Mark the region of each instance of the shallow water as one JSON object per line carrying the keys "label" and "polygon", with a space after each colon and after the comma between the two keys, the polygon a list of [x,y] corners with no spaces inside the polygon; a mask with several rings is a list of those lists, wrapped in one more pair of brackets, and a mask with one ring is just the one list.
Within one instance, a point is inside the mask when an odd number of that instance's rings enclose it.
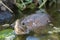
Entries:
{"label": "shallow water", "polygon": [[[50,34],[39,35],[41,36],[34,36],[36,37],[29,35],[24,35],[16,36],[14,40],[60,40],[60,32],[56,33]],[[60,27],[60,13],[58,12],[54,12],[54,14],[57,14],[52,17],[54,18],[53,21],[54,26],[59,27]],[[5,40],[3,38],[1,39],[0,40]],[[51,28],[51,30],[52,30],[52,29]]]}
{"label": "shallow water", "polygon": [[[19,35],[21,36],[14,35],[17,36],[13,39],[15,40],[60,40],[60,32],[59,33],[60,29],[59,30],[57,29],[56,28],[57,32],[55,32],[51,34],[46,34],[38,36],[28,35],[30,34],[26,35]],[[59,7],[54,6],[54,7],[49,8],[51,9],[47,9],[47,10],[49,14],[52,18],[52,23],[53,23],[55,27],[60,28],[60,12],[59,9],[60,11],[60,7]],[[4,35],[5,33],[4,31],[3,33],[4,37],[7,37]],[[0,40],[4,40],[3,36]],[[54,29],[51,29],[51,32],[54,30]],[[3,34],[0,34],[0,38],[1,36]],[[7,33],[7,31],[5,32]],[[7,35],[9,34],[5,34]],[[3,31],[3,30],[2,29],[2,31]],[[10,39],[9,38],[9,40],[10,40]]]}

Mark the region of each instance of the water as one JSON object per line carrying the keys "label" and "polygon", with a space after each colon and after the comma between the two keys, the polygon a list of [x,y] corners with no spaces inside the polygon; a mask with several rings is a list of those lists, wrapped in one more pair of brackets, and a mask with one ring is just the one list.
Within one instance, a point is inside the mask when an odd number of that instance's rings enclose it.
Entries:
{"label": "water", "polygon": [[[57,30],[53,29],[51,29],[51,32],[53,32],[52,34],[47,34],[36,36],[31,35],[33,36],[30,35],[24,35],[16,36],[14,40],[60,40],[60,32],[57,32],[58,33],[54,32],[53,31],[53,30],[57,31],[56,30],[59,31],[56,29]],[[47,9],[48,12],[52,18],[52,22],[53,21],[52,23],[54,24],[55,27],[60,28],[60,10],[59,12],[60,8],[60,7],[58,8],[56,8],[55,6],[50,9]],[[5,40],[3,38],[1,39],[0,40]],[[4,35],[5,33],[5,32],[3,33]],[[0,36],[1,38],[1,33]],[[58,30],[60,31],[60,29]],[[6,32],[7,33],[7,30]],[[6,35],[7,35],[8,34],[6,34]],[[6,37],[6,36],[5,35],[5,37]]]}

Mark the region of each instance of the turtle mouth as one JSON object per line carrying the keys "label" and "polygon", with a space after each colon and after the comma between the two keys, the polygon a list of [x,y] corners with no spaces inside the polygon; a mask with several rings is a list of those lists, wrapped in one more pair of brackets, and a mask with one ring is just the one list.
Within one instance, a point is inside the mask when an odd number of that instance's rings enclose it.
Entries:
{"label": "turtle mouth", "polygon": [[24,34],[29,34],[29,29],[28,31],[27,27],[23,26],[25,27],[20,28],[21,32]]}
{"label": "turtle mouth", "polygon": [[26,28],[26,30],[19,28],[21,29],[17,30],[17,32],[15,31],[17,35],[22,35],[29,34],[29,30],[28,32]]}
{"label": "turtle mouth", "polygon": [[23,32],[24,32],[26,31],[22,28],[19,29]]}

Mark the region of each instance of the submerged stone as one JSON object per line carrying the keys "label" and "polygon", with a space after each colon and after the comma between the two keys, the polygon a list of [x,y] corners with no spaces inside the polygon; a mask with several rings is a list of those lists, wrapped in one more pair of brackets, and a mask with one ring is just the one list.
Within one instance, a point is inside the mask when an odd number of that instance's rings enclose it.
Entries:
{"label": "submerged stone", "polygon": [[29,36],[25,39],[28,40],[41,40],[38,38],[33,36]]}
{"label": "submerged stone", "polygon": [[7,10],[8,11],[0,11],[0,24],[3,24],[11,22],[13,17],[13,14]]}

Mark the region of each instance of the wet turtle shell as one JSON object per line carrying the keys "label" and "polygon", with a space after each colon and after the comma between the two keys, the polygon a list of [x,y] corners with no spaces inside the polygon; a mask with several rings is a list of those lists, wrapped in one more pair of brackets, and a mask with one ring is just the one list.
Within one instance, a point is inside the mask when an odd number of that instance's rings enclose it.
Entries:
{"label": "wet turtle shell", "polygon": [[[37,33],[37,34],[44,33],[46,31],[46,29],[48,29],[49,28],[49,26],[47,26],[49,22],[51,22],[49,17],[50,17],[45,10],[40,10],[35,12],[35,14],[31,14],[31,15],[27,16],[21,20],[20,19],[18,19],[15,24],[14,28],[15,28],[15,32],[16,34],[22,34],[22,32],[23,32],[23,34],[26,34],[26,32],[29,33],[29,31],[33,31],[33,32]],[[23,30],[23,31],[22,31]]]}

